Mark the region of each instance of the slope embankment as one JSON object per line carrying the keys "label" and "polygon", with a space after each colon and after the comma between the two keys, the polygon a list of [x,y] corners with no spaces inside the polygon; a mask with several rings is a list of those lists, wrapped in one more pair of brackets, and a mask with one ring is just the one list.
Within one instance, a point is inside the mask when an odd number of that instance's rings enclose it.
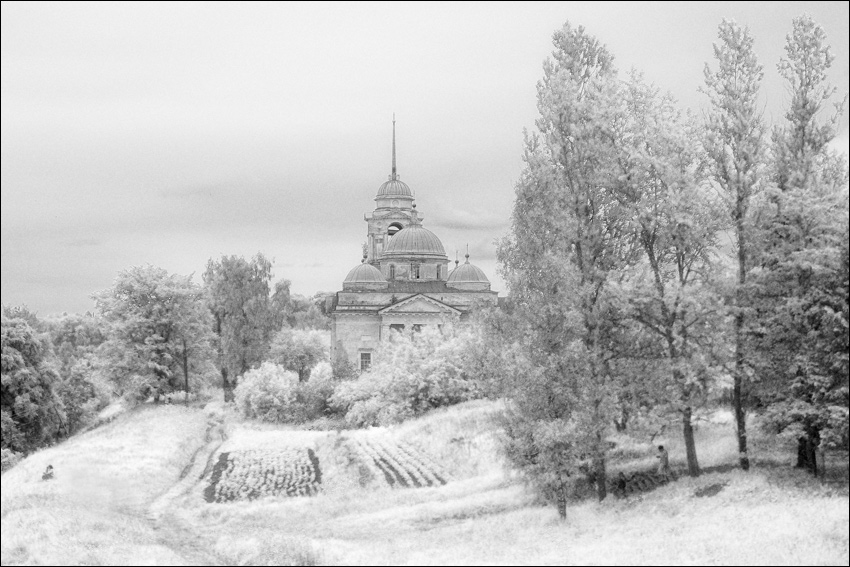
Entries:
{"label": "slope embankment", "polygon": [[[142,406],[107,424],[31,455],[2,476],[2,498],[0,505],[2,520],[2,541],[0,555],[3,565],[22,564],[168,564],[179,565],[206,562],[205,558],[186,556],[174,543],[169,533],[150,518],[149,507],[172,488],[198,448],[205,446],[205,436],[209,428],[205,414],[201,410],[172,406]],[[48,463],[54,466],[55,479],[42,482],[41,475]]]}

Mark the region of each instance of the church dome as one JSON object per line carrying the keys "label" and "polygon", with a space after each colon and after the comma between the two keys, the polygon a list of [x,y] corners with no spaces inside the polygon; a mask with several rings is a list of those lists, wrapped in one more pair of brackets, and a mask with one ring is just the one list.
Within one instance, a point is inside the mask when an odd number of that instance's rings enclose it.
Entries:
{"label": "church dome", "polygon": [[386,280],[380,270],[368,263],[363,262],[349,272],[344,281],[344,284],[359,284],[384,283]]}
{"label": "church dome", "polygon": [[391,178],[380,186],[377,195],[378,198],[394,197],[413,197],[412,192],[408,185],[403,182],[395,176],[395,178]]}
{"label": "church dome", "polygon": [[444,248],[438,237],[430,231],[420,226],[410,226],[399,231],[391,238],[384,251],[383,257],[398,256],[435,256],[443,258],[446,256]]}
{"label": "church dome", "polygon": [[482,270],[468,261],[469,256],[467,253],[466,258],[466,262],[455,269],[450,273],[447,279],[447,284],[484,283],[490,283]]}

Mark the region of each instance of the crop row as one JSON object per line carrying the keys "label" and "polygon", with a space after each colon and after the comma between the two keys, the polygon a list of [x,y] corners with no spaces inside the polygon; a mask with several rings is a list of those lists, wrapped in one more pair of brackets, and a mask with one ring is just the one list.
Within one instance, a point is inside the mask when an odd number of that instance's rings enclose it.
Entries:
{"label": "crop row", "polygon": [[355,440],[355,446],[360,457],[377,476],[384,479],[388,485],[395,487],[411,487],[438,486],[446,483],[448,476],[441,468],[428,458],[408,445],[380,439],[361,439]]}
{"label": "crop row", "polygon": [[321,482],[321,471],[318,459],[311,449],[295,448],[286,448],[273,451],[250,450],[221,453],[212,473],[209,484],[205,490],[205,499],[210,502],[221,502],[245,500],[252,500],[267,496],[309,496],[317,493]]}

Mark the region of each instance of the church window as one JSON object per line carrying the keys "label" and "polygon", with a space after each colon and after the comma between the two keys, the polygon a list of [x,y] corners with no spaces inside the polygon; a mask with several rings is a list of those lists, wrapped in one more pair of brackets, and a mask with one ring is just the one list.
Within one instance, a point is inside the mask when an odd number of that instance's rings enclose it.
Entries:
{"label": "church window", "polygon": [[419,279],[420,277],[420,265],[418,264],[412,264],[411,267],[411,279]]}
{"label": "church window", "polygon": [[437,280],[441,280],[442,278],[441,274],[442,272],[442,266],[438,264],[436,267],[436,278]]}
{"label": "church window", "polygon": [[395,279],[395,265],[391,264],[389,267],[389,279],[391,280]]}
{"label": "church window", "polygon": [[387,234],[391,237],[403,228],[399,223],[393,223],[389,225],[387,230]]}
{"label": "church window", "polygon": [[371,366],[371,352],[360,352],[360,369],[362,373],[369,370]]}

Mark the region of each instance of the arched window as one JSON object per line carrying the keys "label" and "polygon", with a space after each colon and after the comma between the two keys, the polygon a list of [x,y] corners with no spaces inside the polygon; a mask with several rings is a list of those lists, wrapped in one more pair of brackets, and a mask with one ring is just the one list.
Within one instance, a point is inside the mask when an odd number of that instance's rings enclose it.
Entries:
{"label": "arched window", "polygon": [[420,266],[421,265],[413,263],[415,264],[411,264],[411,279],[419,279],[420,277]]}
{"label": "arched window", "polygon": [[395,279],[395,265],[393,264],[392,263],[389,267],[389,279],[391,280]]}
{"label": "arched window", "polygon": [[399,223],[393,223],[389,225],[387,230],[387,234],[391,237],[403,228]]}

